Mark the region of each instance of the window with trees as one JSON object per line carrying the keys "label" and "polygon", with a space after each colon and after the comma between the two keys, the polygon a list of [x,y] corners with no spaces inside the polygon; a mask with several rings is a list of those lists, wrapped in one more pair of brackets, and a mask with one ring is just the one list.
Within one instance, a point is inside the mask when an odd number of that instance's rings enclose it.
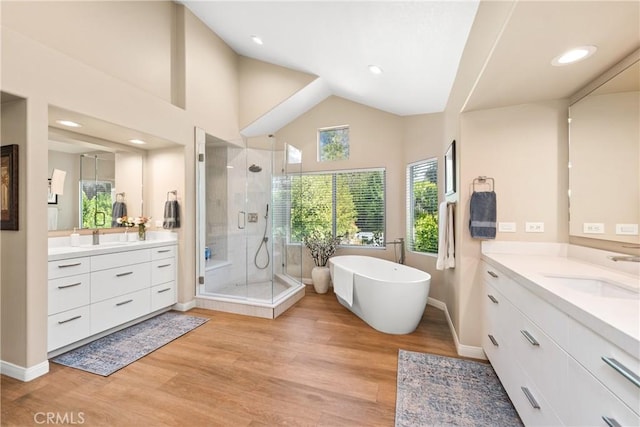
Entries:
{"label": "window with trees", "polygon": [[313,232],[339,237],[341,245],[366,246],[384,246],[385,208],[385,169],[368,169],[367,170],[327,172],[304,174],[292,177],[292,194],[300,195],[292,199],[291,216],[291,242],[301,242],[303,237]]}
{"label": "window with trees", "polygon": [[318,161],[324,161],[345,160],[349,159],[349,126],[339,126],[341,127],[324,128],[318,130]]}
{"label": "window with trees", "polygon": [[437,254],[438,248],[438,196],[437,173],[438,163],[436,158],[410,164],[407,168],[407,241],[409,250],[417,252]]}

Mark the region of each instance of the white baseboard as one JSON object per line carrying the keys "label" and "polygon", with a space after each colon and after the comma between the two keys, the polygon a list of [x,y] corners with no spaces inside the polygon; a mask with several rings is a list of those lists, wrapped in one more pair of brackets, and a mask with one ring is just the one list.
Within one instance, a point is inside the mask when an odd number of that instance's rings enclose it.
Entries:
{"label": "white baseboard", "polygon": [[448,311],[446,304],[439,300],[429,297],[427,304],[444,311],[449,327],[453,337],[456,348],[456,351],[459,356],[472,358],[486,360],[487,358],[482,348],[480,347],[464,345],[460,343]]}
{"label": "white baseboard", "polygon": [[49,363],[47,359],[39,364],[28,368],[23,367],[4,361],[0,361],[0,373],[15,379],[25,382],[27,382],[46,374],[49,372]]}
{"label": "white baseboard", "polygon": [[196,300],[194,299],[190,301],[185,303],[177,303],[173,305],[172,309],[178,311],[185,312],[196,307]]}

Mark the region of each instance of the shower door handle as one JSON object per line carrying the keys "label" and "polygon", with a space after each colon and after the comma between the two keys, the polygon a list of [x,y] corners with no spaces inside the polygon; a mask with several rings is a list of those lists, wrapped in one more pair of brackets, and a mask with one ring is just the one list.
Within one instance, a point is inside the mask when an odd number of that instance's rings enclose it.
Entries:
{"label": "shower door handle", "polygon": [[246,215],[245,211],[239,211],[238,214],[238,228],[240,229],[244,229],[246,225]]}

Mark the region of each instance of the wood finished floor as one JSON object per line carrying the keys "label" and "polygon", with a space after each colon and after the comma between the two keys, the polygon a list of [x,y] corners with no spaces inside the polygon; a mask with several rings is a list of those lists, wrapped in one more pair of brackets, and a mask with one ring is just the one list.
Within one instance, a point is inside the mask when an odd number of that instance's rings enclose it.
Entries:
{"label": "wood finished floor", "polygon": [[397,358],[399,348],[456,357],[455,348],[444,314],[441,310],[428,306],[417,330],[409,335],[388,335],[375,331],[338,303],[332,292],[321,296],[308,289],[306,296],[275,321],[198,309],[191,310],[189,314],[211,318],[207,323],[108,377],[103,377],[50,362],[50,373],[25,384],[4,375],[1,379],[1,426],[42,425],[42,413],[53,412],[85,426],[273,426],[393,426],[395,413]]}

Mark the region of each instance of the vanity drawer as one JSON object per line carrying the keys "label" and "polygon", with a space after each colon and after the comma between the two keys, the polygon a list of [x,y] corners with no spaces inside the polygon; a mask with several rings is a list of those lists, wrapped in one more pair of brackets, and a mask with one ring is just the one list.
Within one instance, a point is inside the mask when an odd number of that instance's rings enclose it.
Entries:
{"label": "vanity drawer", "polygon": [[90,274],[87,274],[65,277],[48,281],[48,314],[50,315],[85,305],[90,304]]}
{"label": "vanity drawer", "polygon": [[144,263],[99,271],[91,273],[91,302],[93,303],[149,287],[151,278],[151,268],[149,263]]}
{"label": "vanity drawer", "polygon": [[91,259],[91,272],[102,270],[118,267],[148,262],[151,260],[151,253],[149,249],[145,249],[141,250],[127,251],[109,254],[92,256]]}
{"label": "vanity drawer", "polygon": [[[511,372],[512,378],[508,383],[504,384],[507,392],[512,402],[525,426],[559,426],[563,425],[550,402],[537,387],[522,367]],[[518,366],[517,362],[513,361],[511,362]]]}
{"label": "vanity drawer", "polygon": [[553,402],[556,413],[562,418],[567,409],[566,405],[558,405],[557,402],[562,402],[566,395],[567,377],[566,367],[568,354],[521,312],[517,311],[518,315],[513,316],[506,325],[508,329],[507,337],[513,357],[523,369],[530,381],[548,402]]}
{"label": "vanity drawer", "polygon": [[65,346],[85,338],[90,335],[91,330],[90,325],[90,309],[88,305],[53,315],[48,317],[48,336],[47,351],[51,351]]}
{"label": "vanity drawer", "polygon": [[90,257],[82,257],[80,258],[73,258],[61,260],[51,261],[48,262],[48,278],[51,279],[87,273],[90,271]]}
{"label": "vanity drawer", "polygon": [[151,286],[156,285],[167,282],[175,281],[176,275],[176,267],[175,258],[169,258],[165,259],[157,260],[151,263]]}
{"label": "vanity drawer", "polygon": [[562,347],[565,347],[567,342],[567,322],[569,317],[509,277],[502,271],[483,262],[484,274],[484,280],[493,286],[522,311],[525,315],[531,319],[553,339],[557,343]]}
{"label": "vanity drawer", "polygon": [[613,359],[619,363],[619,369],[626,369],[640,379],[640,362],[637,355],[632,355],[621,349],[590,329],[575,321],[569,321],[570,340],[567,349],[572,356],[594,376],[635,412],[640,413],[640,388],[627,378],[618,370],[606,363],[603,358]]}
{"label": "vanity drawer", "polygon": [[150,312],[150,288],[145,289],[92,304],[90,309],[91,313],[91,334],[95,334],[106,330],[127,322],[147,314]]}
{"label": "vanity drawer", "polygon": [[175,282],[168,282],[151,288],[151,311],[153,311],[173,305],[176,301],[176,289]]}
{"label": "vanity drawer", "polygon": [[566,396],[566,407],[570,412],[564,424],[576,426],[589,426],[606,425],[603,416],[613,420],[622,426],[640,426],[640,417],[635,413],[609,390],[571,357],[568,364],[568,383],[571,387]]}
{"label": "vanity drawer", "polygon": [[176,253],[176,245],[169,245],[171,246],[166,246],[154,248],[151,249],[151,259],[156,260],[175,257]]}

